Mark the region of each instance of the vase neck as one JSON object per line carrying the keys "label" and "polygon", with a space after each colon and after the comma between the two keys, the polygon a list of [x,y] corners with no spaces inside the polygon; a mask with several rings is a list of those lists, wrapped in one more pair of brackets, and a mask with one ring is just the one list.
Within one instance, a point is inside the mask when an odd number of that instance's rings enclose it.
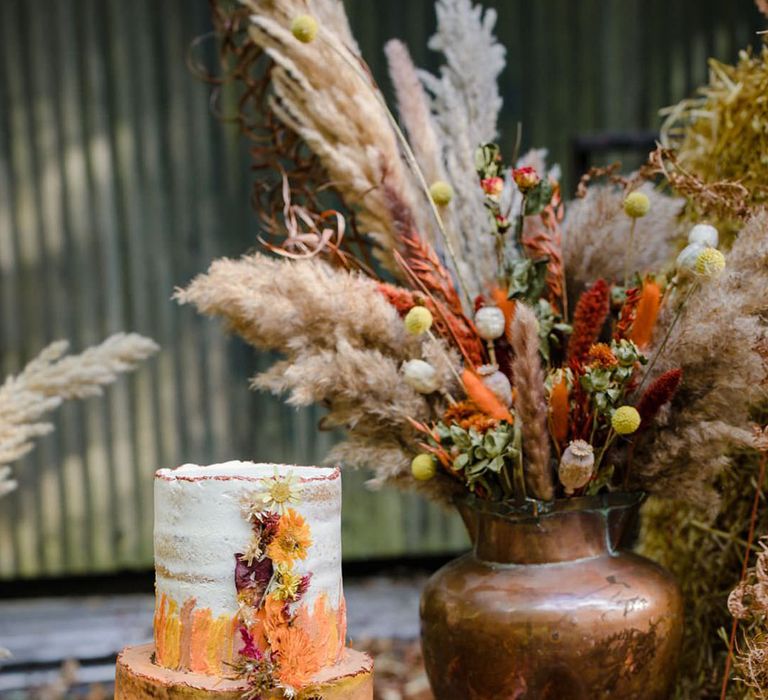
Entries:
{"label": "vase neck", "polygon": [[622,504],[613,506],[555,511],[537,517],[527,516],[512,516],[507,513],[497,513],[490,509],[471,509],[462,513],[471,530],[475,529],[473,539],[476,557],[483,561],[505,564],[535,564],[556,563],[610,554],[617,548],[629,515],[636,511],[636,504]]}

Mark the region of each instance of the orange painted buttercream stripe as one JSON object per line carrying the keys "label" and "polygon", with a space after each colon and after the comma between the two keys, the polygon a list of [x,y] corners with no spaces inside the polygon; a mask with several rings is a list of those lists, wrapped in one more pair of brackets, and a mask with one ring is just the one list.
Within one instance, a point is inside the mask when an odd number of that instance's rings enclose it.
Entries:
{"label": "orange painted buttercream stripe", "polygon": [[155,645],[156,662],[163,667],[165,656],[165,634],[166,616],[167,602],[165,594],[162,594],[160,598],[156,603],[156,607],[153,624]]}
{"label": "orange painted buttercream stripe", "polygon": [[167,668],[172,669],[178,669],[180,660],[181,629],[180,620],[177,613],[178,607],[175,601],[171,600],[169,606],[167,615],[166,632],[166,644],[164,652],[164,656],[165,660],[163,665]]}
{"label": "orange painted buttercream stripe", "polygon": [[197,610],[193,613],[192,632],[190,643],[190,667],[193,671],[204,673],[208,671],[206,649],[211,620],[211,614],[209,609]]}
{"label": "orange painted buttercream stripe", "polygon": [[190,660],[190,653],[192,630],[192,615],[197,599],[191,598],[185,601],[180,613],[180,653],[179,664],[180,668],[185,669],[189,668]]}

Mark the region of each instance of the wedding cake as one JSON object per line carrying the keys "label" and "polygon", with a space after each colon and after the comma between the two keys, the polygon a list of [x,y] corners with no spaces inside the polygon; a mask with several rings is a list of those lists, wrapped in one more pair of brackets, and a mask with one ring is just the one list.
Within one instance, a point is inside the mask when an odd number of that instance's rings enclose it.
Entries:
{"label": "wedding cake", "polygon": [[126,649],[118,659],[116,698],[274,698],[287,697],[360,700],[372,699],[371,661],[367,656],[345,649],[346,615],[342,583],[340,526],[341,482],[339,469],[234,462],[204,467],[195,465],[159,470],[155,476],[155,587],[154,644]]}

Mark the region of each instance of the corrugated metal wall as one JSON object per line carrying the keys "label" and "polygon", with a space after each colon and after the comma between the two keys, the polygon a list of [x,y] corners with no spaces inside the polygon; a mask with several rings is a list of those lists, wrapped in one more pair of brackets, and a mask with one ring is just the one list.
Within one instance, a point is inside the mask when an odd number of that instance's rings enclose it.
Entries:
{"label": "corrugated metal wall", "polygon": [[[208,89],[193,78],[184,63],[191,40],[209,30],[206,0],[4,0],[0,5],[0,370],[13,373],[52,339],[66,337],[78,350],[120,329],[134,330],[156,338],[164,348],[160,356],[109,391],[106,400],[67,405],[56,417],[57,431],[17,468],[20,490],[0,503],[0,578],[85,573],[151,565],[151,476],[156,467],[241,457],[311,463],[327,449],[330,437],[315,431],[316,413],[289,410],[271,398],[249,393],[245,381],[263,362],[237,340],[224,338],[217,326],[168,301],[174,287],[186,282],[215,256],[240,254],[255,244],[254,219],[248,209],[249,170],[242,142],[208,113]],[[498,1],[501,38],[509,48],[509,67],[503,77],[507,143],[517,120],[524,121],[526,144],[548,144],[557,160],[567,162],[569,138],[584,131],[655,127],[655,109],[679,98],[704,79],[708,54],[732,60],[760,24],[750,2],[631,0]],[[364,493],[362,474],[349,473],[345,483],[345,548],[349,558],[444,550],[463,545],[460,523],[410,496]],[[381,46],[386,38],[399,35],[412,45],[417,63],[432,65],[423,43],[433,24],[432,5],[424,0],[356,1],[348,3],[355,30],[376,74],[386,82]]]}

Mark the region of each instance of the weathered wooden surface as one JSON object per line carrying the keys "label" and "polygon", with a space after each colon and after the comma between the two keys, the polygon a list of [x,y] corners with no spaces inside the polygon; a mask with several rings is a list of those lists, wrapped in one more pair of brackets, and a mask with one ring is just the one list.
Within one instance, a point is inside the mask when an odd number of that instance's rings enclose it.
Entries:
{"label": "weathered wooden surface", "polygon": [[[82,678],[92,682],[109,681],[114,673],[114,657],[124,646],[141,644],[151,640],[154,598],[150,595],[47,599],[0,602],[0,644],[12,652],[13,658],[4,663],[0,662],[0,693],[16,688],[40,685],[56,674],[57,667],[64,659],[77,659],[82,665]],[[420,578],[394,579],[379,577],[346,582],[345,592],[348,608],[349,635],[352,642],[369,639],[417,639],[419,632],[418,601],[424,580]]]}
{"label": "weathered wooden surface", "polygon": [[[77,350],[120,329],[134,330],[156,338],[165,350],[142,371],[110,390],[108,398],[65,407],[56,419],[57,429],[17,470],[20,491],[0,503],[0,578],[110,571],[151,566],[151,476],[156,467],[243,457],[302,463],[317,462],[332,438],[316,431],[317,412],[289,410],[273,398],[249,394],[245,380],[264,363],[239,341],[225,338],[217,325],[168,301],[175,286],[184,284],[218,255],[238,255],[256,243],[255,218],[248,208],[249,171],[243,142],[208,113],[208,89],[191,76],[184,61],[191,40],[209,30],[206,0],[4,0],[0,5],[0,372],[14,372],[51,340],[68,336]],[[510,150],[516,121],[523,121],[525,144],[550,146],[554,158],[567,166],[568,140],[579,132],[656,127],[656,109],[679,98],[704,79],[708,54],[732,61],[761,25],[749,0],[581,0],[498,0],[500,38],[508,47],[509,67],[502,76],[504,145]],[[410,496],[364,494],[361,474],[347,474],[345,482],[345,556],[354,558],[453,549],[465,543],[460,523]],[[419,64],[435,67],[424,41],[434,25],[431,0],[349,1],[354,29],[380,83],[388,84],[381,47],[385,39],[398,35],[409,43]]]}

